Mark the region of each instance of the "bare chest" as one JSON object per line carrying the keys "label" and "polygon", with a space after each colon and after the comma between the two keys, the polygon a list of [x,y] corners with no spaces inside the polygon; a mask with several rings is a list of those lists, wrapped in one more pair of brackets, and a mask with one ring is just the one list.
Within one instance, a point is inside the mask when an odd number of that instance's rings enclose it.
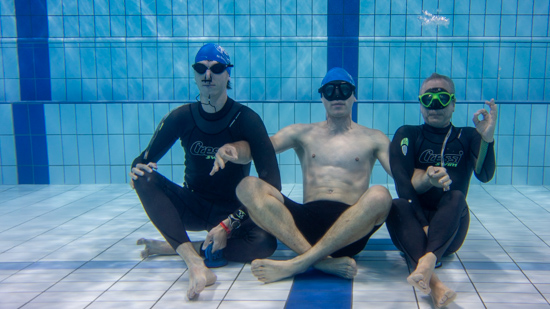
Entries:
{"label": "bare chest", "polygon": [[330,138],[320,136],[314,137],[306,141],[303,146],[303,159],[309,161],[314,165],[334,166],[345,167],[361,166],[370,165],[374,158],[373,147],[368,141],[368,139],[354,136],[341,136]]}

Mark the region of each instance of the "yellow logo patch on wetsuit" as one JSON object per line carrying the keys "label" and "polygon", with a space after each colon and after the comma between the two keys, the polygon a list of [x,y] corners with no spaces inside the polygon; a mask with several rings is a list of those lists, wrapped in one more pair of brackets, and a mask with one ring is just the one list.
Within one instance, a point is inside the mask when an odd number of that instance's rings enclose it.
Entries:
{"label": "yellow logo patch on wetsuit", "polygon": [[408,155],[407,154],[408,148],[408,142],[409,144],[408,138],[403,138],[401,141],[401,149],[404,156]]}

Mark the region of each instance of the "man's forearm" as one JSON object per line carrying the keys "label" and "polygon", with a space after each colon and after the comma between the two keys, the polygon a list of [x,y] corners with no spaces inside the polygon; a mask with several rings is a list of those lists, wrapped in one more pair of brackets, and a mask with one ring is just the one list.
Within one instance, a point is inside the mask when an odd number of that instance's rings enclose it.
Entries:
{"label": "man's forearm", "polygon": [[417,169],[416,168],[412,177],[411,182],[415,190],[418,194],[420,194],[424,193],[433,187],[434,186],[430,183],[428,174],[428,170]]}
{"label": "man's forearm", "polygon": [[482,139],[480,144],[480,148],[476,162],[475,171],[477,174],[481,173],[483,165],[484,164],[488,148],[490,143],[489,143]]}
{"label": "man's forearm", "polygon": [[247,164],[252,161],[250,146],[248,142],[243,140],[244,141],[240,141],[229,144],[234,147],[237,152],[237,157],[235,162],[233,163],[242,164]]}

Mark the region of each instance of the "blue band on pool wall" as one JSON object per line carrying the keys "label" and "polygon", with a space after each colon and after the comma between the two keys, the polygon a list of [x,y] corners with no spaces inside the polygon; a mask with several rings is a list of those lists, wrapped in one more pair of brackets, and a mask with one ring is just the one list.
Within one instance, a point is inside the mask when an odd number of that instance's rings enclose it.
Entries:
{"label": "blue band on pool wall", "polygon": [[[48,38],[47,0],[32,0],[28,1],[15,1],[15,7],[17,31],[17,42],[20,85],[20,95],[21,101],[51,100],[51,85]],[[46,137],[44,108],[43,104],[28,104],[20,103],[12,105],[12,109],[16,151],[18,180],[18,184],[49,184],[49,164]]]}
{"label": "blue band on pool wall", "polygon": [[[327,32],[328,36],[327,61],[327,71],[334,67],[342,67],[350,74],[357,83],[358,79],[359,38],[359,24],[360,0],[328,0],[328,13]],[[357,122],[357,104],[354,104],[352,111],[352,119]],[[355,93],[357,100],[357,92]]]}

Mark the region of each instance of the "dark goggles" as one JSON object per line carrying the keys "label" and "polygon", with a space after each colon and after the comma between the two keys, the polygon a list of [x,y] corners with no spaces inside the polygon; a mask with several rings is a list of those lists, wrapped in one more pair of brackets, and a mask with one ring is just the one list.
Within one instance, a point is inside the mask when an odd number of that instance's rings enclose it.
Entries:
{"label": "dark goggles", "polygon": [[324,96],[326,100],[330,101],[337,100],[347,100],[354,92],[355,88],[352,84],[345,82],[341,82],[337,83],[326,83],[323,87],[319,88],[318,92]]}
{"label": "dark goggles", "polygon": [[431,88],[433,89],[428,89],[425,93],[419,96],[420,101],[423,106],[428,109],[442,109],[448,106],[455,97],[455,95],[450,93],[442,88]]}
{"label": "dark goggles", "polygon": [[196,63],[192,65],[193,69],[199,74],[203,74],[209,69],[212,73],[217,74],[219,74],[223,72],[229,67],[233,67],[232,63],[227,65],[222,63],[217,63],[209,67],[201,63]]}

